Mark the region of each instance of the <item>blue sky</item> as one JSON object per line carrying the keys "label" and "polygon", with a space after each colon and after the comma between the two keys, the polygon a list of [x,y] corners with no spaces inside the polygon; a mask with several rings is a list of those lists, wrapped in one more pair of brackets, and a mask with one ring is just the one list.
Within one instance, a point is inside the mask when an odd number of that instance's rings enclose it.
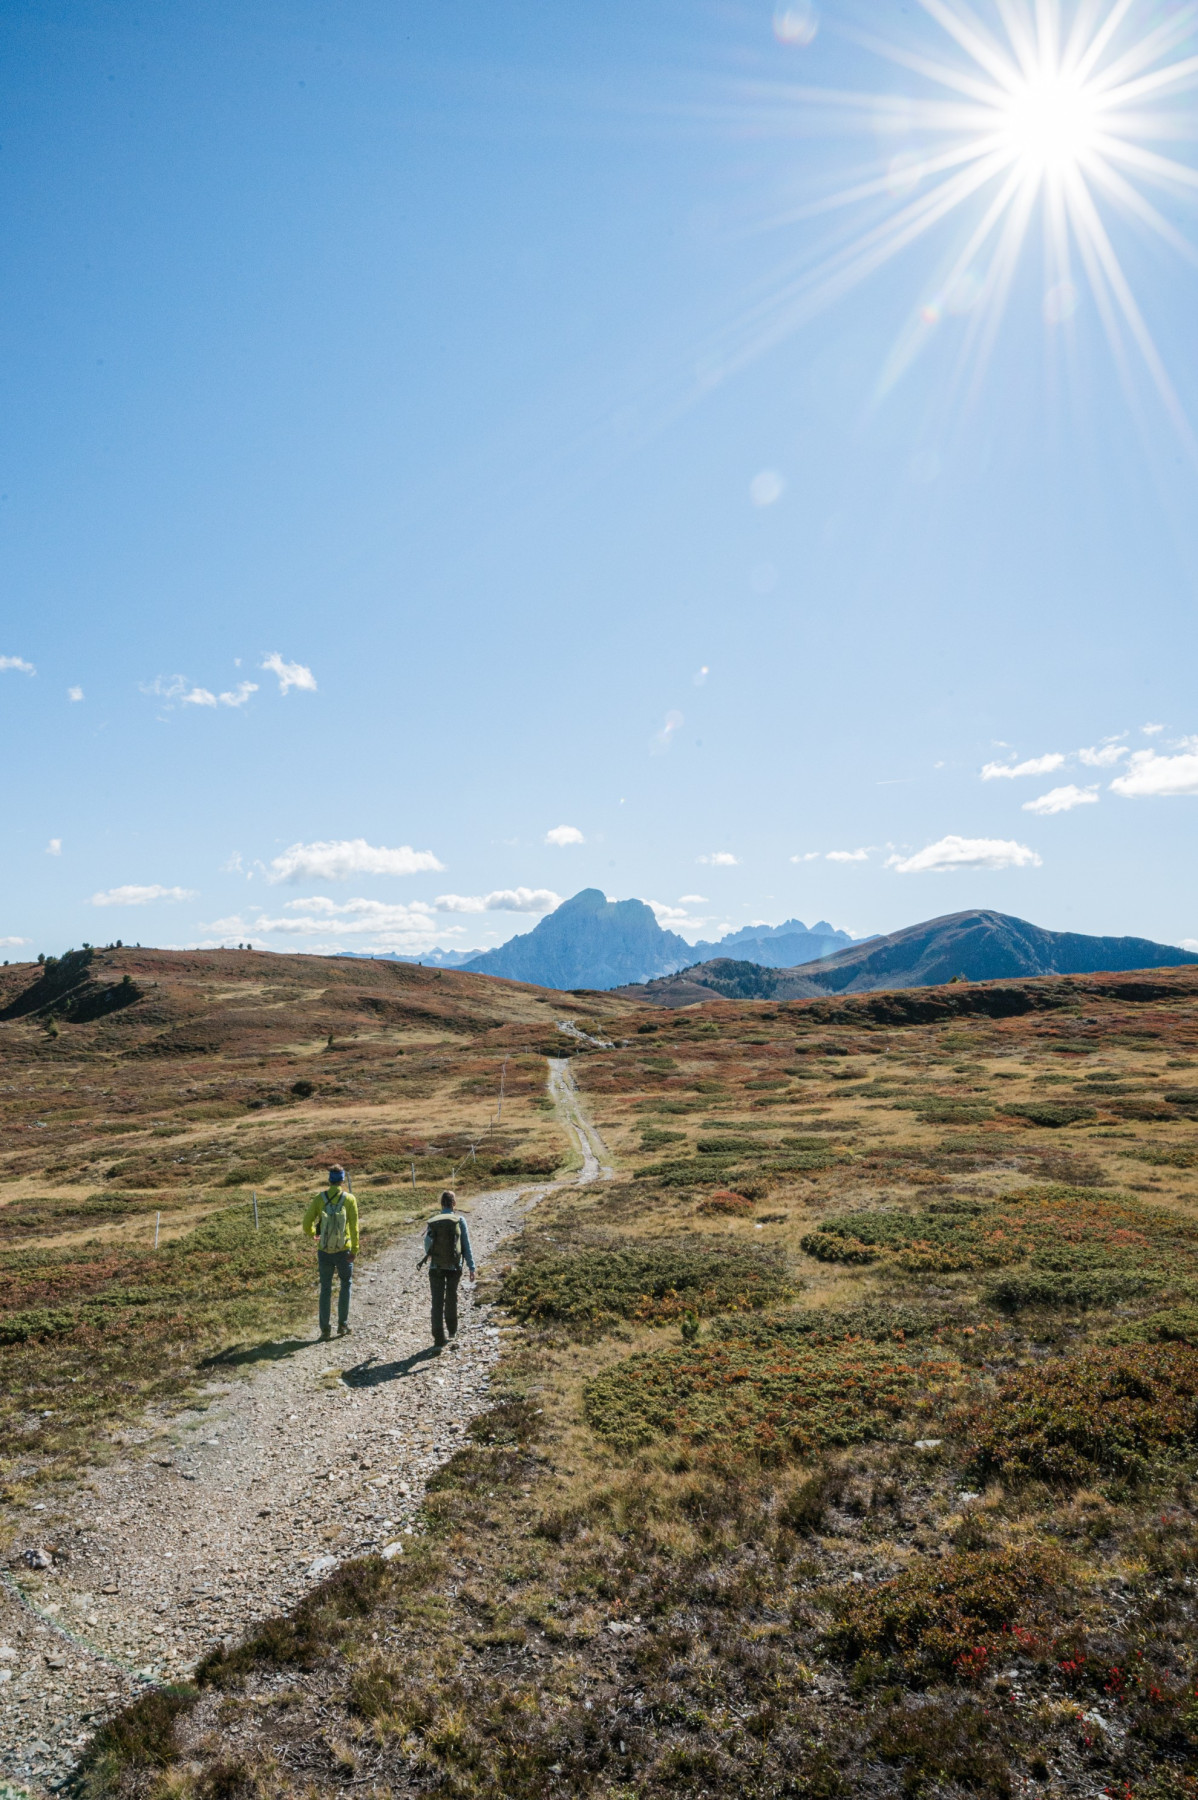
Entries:
{"label": "blue sky", "polygon": [[[692,939],[756,920],[826,918],[859,934],[983,904],[1059,929],[1197,940],[1198,701],[1194,685],[1198,384],[1192,328],[1198,275],[1169,233],[1193,233],[1193,197],[1180,178],[1149,185],[1156,223],[1108,188],[1097,203],[1173,396],[1123,326],[1121,359],[1076,248],[1068,282],[1046,248],[1040,195],[999,309],[984,259],[950,273],[995,188],[982,189],[853,285],[824,276],[936,186],[930,55],[967,70],[970,58],[919,5],[610,0],[603,8],[385,3],[14,4],[0,18],[0,708],[10,866],[0,936],[11,959],[84,941],[406,950],[497,943],[585,884],[648,899]],[[1192,92],[1144,99],[1155,153],[1196,161]],[[1118,55],[1185,10],[1134,0]],[[874,112],[827,99],[850,90],[879,96]],[[900,47],[900,64],[863,41],[870,30]],[[1198,50],[1178,26],[1163,61]]]}

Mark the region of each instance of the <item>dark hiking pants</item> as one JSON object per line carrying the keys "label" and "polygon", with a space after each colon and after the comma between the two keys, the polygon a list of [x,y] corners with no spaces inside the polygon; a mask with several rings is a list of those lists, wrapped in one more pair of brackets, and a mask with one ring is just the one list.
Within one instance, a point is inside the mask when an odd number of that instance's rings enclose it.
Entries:
{"label": "dark hiking pants", "polygon": [[348,1322],[350,1308],[353,1264],[349,1253],[318,1250],[318,1261],[320,1282],[319,1299],[319,1325],[322,1333],[330,1331],[332,1289],[334,1274],[339,1276],[338,1313],[338,1327],[344,1327]]}
{"label": "dark hiking pants", "polygon": [[458,1288],[461,1277],[461,1270],[444,1270],[430,1269],[429,1274],[431,1294],[431,1324],[433,1340],[438,1344],[445,1343],[447,1334],[451,1337],[455,1336],[458,1328]]}

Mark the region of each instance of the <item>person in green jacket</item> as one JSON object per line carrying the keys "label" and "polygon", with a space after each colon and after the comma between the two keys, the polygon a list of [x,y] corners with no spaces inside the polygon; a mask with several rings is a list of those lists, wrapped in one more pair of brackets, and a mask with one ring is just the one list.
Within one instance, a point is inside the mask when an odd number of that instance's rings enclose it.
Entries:
{"label": "person in green jacket", "polygon": [[353,1264],[359,1245],[359,1221],[357,1203],[348,1187],[345,1171],[338,1166],[329,1170],[328,1186],[316,1195],[305,1211],[302,1224],[305,1234],[318,1240],[318,1261],[320,1281],[319,1316],[321,1339],[327,1342],[331,1336],[331,1300],[334,1273],[339,1277],[338,1306],[338,1337],[348,1335]]}

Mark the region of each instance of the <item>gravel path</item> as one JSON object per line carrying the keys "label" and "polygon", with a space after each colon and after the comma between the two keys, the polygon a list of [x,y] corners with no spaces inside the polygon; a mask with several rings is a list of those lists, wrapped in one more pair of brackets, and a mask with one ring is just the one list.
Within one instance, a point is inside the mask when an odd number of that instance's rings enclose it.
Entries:
{"label": "gravel path", "polygon": [[[263,1346],[249,1376],[208,1384],[208,1405],[147,1425],[131,1456],[94,1475],[67,1497],[33,1508],[0,1576],[0,1798],[7,1781],[51,1791],[64,1780],[97,1723],[153,1683],[184,1678],[213,1644],[238,1639],[255,1621],[290,1607],[341,1558],[404,1542],[431,1473],[452,1455],[470,1419],[484,1409],[502,1334],[464,1285],[458,1347],[439,1354],[431,1349],[427,1277],[414,1268],[422,1250],[419,1232],[358,1269],[349,1338],[325,1344],[313,1336]],[[464,1206],[480,1266],[515,1229],[544,1187],[476,1195]],[[603,1146],[581,1110],[566,1060],[552,1060],[549,1083],[563,1122],[585,1158],[580,1184],[598,1179]]]}

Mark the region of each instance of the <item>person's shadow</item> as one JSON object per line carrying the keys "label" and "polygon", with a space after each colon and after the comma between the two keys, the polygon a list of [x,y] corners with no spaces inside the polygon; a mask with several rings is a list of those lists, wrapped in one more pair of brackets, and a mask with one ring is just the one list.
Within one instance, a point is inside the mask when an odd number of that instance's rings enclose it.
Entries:
{"label": "person's shadow", "polygon": [[242,1366],[265,1362],[276,1362],[287,1358],[322,1341],[319,1337],[313,1339],[301,1339],[271,1340],[252,1346],[235,1346],[205,1358],[198,1366],[206,1369],[219,1367]]}
{"label": "person's shadow", "polygon": [[420,1372],[423,1365],[439,1360],[437,1347],[429,1346],[408,1357],[392,1363],[378,1364],[372,1356],[351,1368],[344,1370],[341,1377],[343,1384],[352,1388],[370,1388],[392,1381],[409,1377]]}

